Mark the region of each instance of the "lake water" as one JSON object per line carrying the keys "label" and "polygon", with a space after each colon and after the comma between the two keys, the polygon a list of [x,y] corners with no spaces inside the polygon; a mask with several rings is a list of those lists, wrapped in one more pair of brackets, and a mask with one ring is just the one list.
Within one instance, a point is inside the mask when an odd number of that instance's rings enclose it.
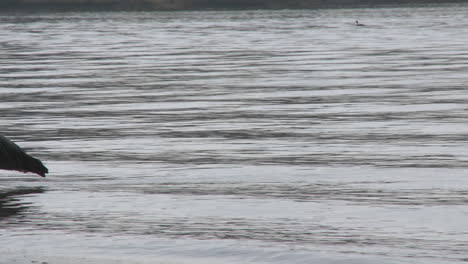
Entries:
{"label": "lake water", "polygon": [[[402,8],[259,11],[0,13],[0,96],[1,132],[44,161],[51,173],[44,179],[32,174],[2,171],[0,177],[0,264],[13,263],[204,263],[285,263],[360,263],[459,263],[468,261],[468,49],[468,4]],[[354,27],[356,18],[367,26]]]}

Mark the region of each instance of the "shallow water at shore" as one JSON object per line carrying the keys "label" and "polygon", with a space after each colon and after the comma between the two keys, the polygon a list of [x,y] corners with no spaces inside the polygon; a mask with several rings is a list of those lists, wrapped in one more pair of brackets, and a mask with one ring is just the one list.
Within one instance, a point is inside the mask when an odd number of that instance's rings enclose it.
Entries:
{"label": "shallow water at shore", "polygon": [[[466,177],[468,145],[466,74],[468,68],[466,4],[435,7],[290,11],[55,13],[0,14],[0,111],[2,118],[1,132],[44,161],[51,173],[46,179],[14,172],[0,172],[0,226],[2,242],[0,263],[306,263],[459,263],[468,260],[468,181]],[[356,28],[353,24],[357,18],[368,26]]]}

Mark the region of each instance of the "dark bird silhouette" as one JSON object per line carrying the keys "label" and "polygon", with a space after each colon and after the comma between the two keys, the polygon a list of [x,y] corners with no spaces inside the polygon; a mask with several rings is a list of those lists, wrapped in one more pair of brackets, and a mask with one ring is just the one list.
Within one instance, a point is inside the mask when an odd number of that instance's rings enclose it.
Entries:
{"label": "dark bird silhouette", "polygon": [[20,171],[25,173],[30,172],[37,174],[43,177],[48,173],[48,170],[39,159],[37,159],[27,154],[26,152],[13,142],[4,136],[0,135],[0,169],[7,170],[11,170]]}
{"label": "dark bird silhouette", "polygon": [[356,20],[355,23],[356,26],[366,26],[363,24],[358,22],[360,21]]}

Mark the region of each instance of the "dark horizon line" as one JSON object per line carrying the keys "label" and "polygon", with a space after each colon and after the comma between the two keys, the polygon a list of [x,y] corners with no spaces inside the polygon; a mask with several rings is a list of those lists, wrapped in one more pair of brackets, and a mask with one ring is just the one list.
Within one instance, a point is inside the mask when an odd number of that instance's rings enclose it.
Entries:
{"label": "dark horizon line", "polygon": [[4,11],[13,11],[17,10],[34,11],[43,11],[47,10],[54,11],[123,11],[175,10],[240,10],[263,9],[304,9],[370,7],[396,6],[403,6],[437,4],[468,3],[468,0],[448,0],[444,1],[432,0],[334,0],[291,0],[287,1],[273,0],[255,0],[251,1],[241,0],[236,1],[234,0],[139,0],[141,1],[112,0],[100,3],[98,0],[82,3],[49,1],[31,3],[27,3],[17,0],[4,0],[0,2],[0,9]]}

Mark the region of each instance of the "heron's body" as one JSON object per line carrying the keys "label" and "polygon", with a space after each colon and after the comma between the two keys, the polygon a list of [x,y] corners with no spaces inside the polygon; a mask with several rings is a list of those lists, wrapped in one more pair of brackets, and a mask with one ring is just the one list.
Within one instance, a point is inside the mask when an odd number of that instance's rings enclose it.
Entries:
{"label": "heron's body", "polygon": [[40,160],[33,157],[28,154],[17,145],[13,142],[4,136],[0,135],[0,169],[7,170],[12,170],[24,172],[31,172],[39,175],[45,178],[45,174],[48,173],[48,170],[43,164]]}

